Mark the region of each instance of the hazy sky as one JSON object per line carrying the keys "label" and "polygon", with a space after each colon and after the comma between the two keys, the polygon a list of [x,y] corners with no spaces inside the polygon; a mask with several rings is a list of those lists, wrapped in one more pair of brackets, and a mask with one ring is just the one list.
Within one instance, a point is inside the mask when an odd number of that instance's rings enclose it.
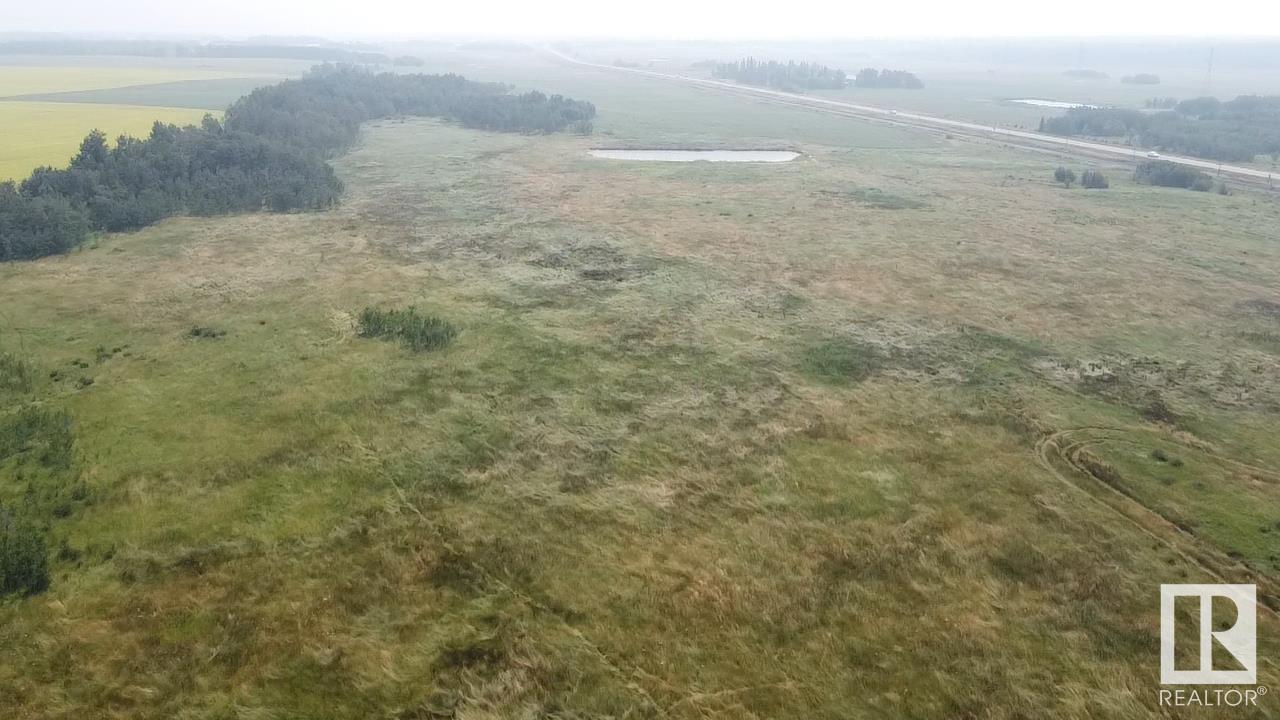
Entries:
{"label": "hazy sky", "polygon": [[242,35],[269,34],[368,35],[406,37],[445,34],[495,34],[529,36],[577,36],[711,38],[930,36],[1244,35],[1280,35],[1280,0],[1244,0],[1210,3],[1198,0],[1073,0],[1065,4],[1031,0],[908,0],[897,2],[710,0],[639,0],[627,4],[605,0],[491,0],[484,2],[413,0],[292,0],[220,0],[216,2],[176,2],[172,0],[0,0],[0,31],[125,32]]}

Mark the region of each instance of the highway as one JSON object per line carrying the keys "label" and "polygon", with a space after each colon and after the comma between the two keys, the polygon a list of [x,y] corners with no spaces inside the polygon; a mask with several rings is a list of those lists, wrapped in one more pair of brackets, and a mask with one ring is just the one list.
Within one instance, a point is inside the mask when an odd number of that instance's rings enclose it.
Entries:
{"label": "highway", "polygon": [[[564,61],[582,66],[688,84],[820,111],[832,111],[845,116],[888,121],[895,124],[988,139],[1000,139],[1012,144],[1041,149],[1048,146],[1084,155],[1133,159],[1136,151],[1131,147],[1111,145],[1028,131],[1002,128],[950,119],[937,116],[742,85],[734,83],[589,62],[547,48],[547,52]],[[1271,185],[1273,173],[1262,170],[1195,158],[1161,154],[1160,159],[1267,186]]]}

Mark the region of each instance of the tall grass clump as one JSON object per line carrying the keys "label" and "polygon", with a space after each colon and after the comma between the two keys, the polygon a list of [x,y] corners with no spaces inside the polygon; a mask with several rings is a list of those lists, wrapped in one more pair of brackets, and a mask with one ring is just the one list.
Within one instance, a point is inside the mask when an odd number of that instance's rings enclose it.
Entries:
{"label": "tall grass clump", "polygon": [[367,307],[359,314],[359,334],[363,337],[397,340],[410,349],[416,351],[428,351],[444,348],[455,338],[458,332],[457,328],[448,322],[435,316],[418,313],[414,307],[404,310],[391,309],[389,310]]}
{"label": "tall grass clump", "polygon": [[849,384],[859,382],[878,372],[885,365],[886,357],[879,349],[871,345],[846,338],[836,338],[822,342],[807,349],[804,354],[803,365],[808,374],[826,382],[837,384]]}
{"label": "tall grass clump", "polygon": [[31,391],[34,373],[32,367],[21,359],[7,353],[0,352],[0,391],[24,393]]}
{"label": "tall grass clump", "polygon": [[31,453],[42,466],[57,469],[65,469],[71,467],[74,440],[70,415],[64,411],[46,409],[36,406],[28,406],[11,415],[0,417],[0,461],[25,453]]}
{"label": "tall grass clump", "polygon": [[4,508],[0,507],[0,597],[8,595],[30,595],[44,591],[49,586],[49,575],[46,544],[43,535],[38,529],[7,512]]}

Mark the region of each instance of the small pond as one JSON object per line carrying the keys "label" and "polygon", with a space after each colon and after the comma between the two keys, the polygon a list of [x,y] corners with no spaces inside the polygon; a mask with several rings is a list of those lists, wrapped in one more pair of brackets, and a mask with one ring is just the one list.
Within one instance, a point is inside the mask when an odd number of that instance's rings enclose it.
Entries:
{"label": "small pond", "polygon": [[1086,108],[1091,109],[1095,109],[1099,106],[1094,105],[1053,100],[1037,99],[1013,99],[1010,102],[1041,107],[1064,109]]}
{"label": "small pond", "polygon": [[781,150],[688,150],[666,149],[620,150],[595,149],[590,151],[593,157],[616,160],[663,162],[693,162],[697,161],[720,162],[784,162],[792,160],[799,156],[797,152]]}

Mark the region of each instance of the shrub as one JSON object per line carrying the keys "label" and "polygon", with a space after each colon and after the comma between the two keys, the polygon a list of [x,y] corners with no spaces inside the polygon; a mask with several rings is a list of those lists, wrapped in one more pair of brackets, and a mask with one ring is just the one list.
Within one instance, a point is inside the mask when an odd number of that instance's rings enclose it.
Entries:
{"label": "shrub", "polygon": [[1105,189],[1109,188],[1109,181],[1100,171],[1094,170],[1084,170],[1081,176],[1080,182],[1082,187],[1090,189]]}
{"label": "shrub", "polygon": [[1054,172],[1054,177],[1055,181],[1061,183],[1068,188],[1075,182],[1076,178],[1075,172],[1065,167],[1059,166]]}
{"label": "shrub", "polygon": [[46,544],[42,533],[28,523],[21,521],[0,507],[0,595],[30,595],[44,591],[49,586],[49,575]]}
{"label": "shrub", "polygon": [[1212,189],[1213,183],[1212,178],[1205,173],[1187,166],[1165,160],[1156,160],[1140,163],[1135,171],[1135,178],[1138,182],[1165,187],[1173,187],[1193,189],[1204,191]]}
{"label": "shrub", "polygon": [[457,327],[437,317],[418,313],[414,307],[404,310],[383,310],[367,306],[359,315],[359,332],[362,337],[368,337],[397,340],[414,351],[424,351],[441,349],[451,343],[458,333]]}

